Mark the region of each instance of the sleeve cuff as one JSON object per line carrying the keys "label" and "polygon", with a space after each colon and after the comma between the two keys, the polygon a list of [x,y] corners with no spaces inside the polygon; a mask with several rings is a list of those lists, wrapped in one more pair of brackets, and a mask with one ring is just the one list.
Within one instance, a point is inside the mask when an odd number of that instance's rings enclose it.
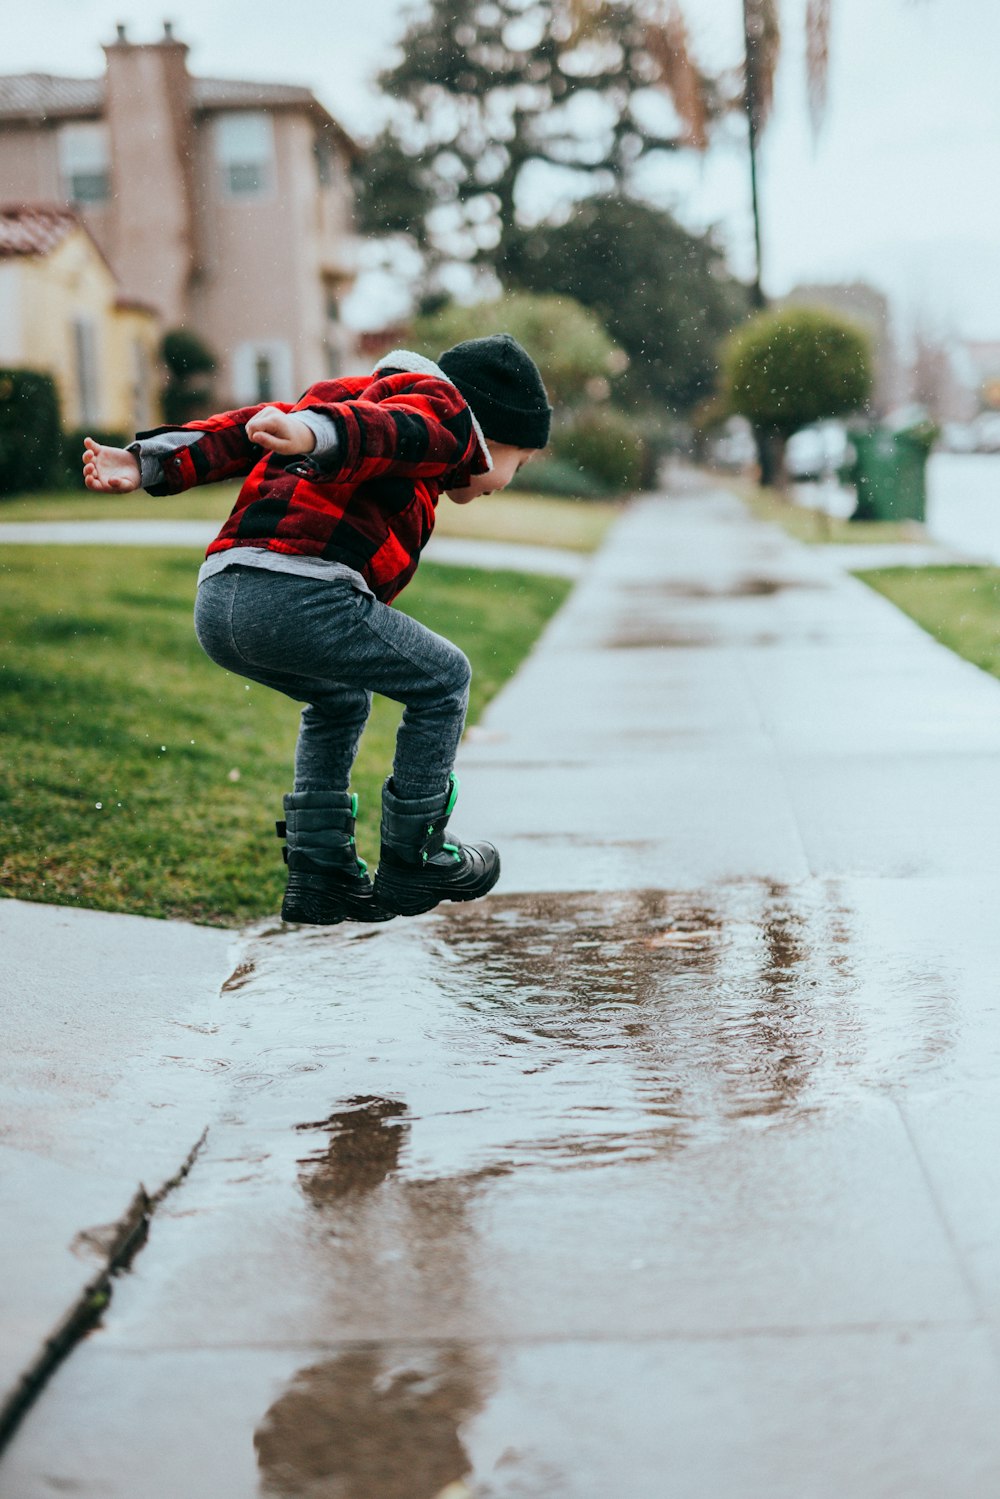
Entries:
{"label": "sleeve cuff", "polygon": [[312,410],[296,410],[292,415],[312,431],[315,438],[315,446],[309,457],[329,459],[336,451],[338,446],[337,428],[333,419],[323,413]]}
{"label": "sleeve cuff", "polygon": [[162,459],[155,454],[143,450],[143,442],[136,441],[128,445],[127,450],[136,457],[140,472],[140,486],[146,490],[160,484],[164,481],[164,473]]}

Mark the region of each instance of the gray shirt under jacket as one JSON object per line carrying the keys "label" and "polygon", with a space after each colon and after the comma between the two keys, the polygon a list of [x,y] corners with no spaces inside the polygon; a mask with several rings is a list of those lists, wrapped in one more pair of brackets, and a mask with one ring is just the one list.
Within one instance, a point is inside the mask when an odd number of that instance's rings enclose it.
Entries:
{"label": "gray shirt under jacket", "polygon": [[[263,548],[248,546],[231,548],[208,557],[199,570],[198,584],[229,567],[243,566],[319,579],[343,579],[368,596],[375,597],[361,574],[344,564],[317,557],[290,555]],[[140,469],[140,484],[146,489],[161,483],[164,477],[163,460],[179,449],[195,445],[202,437],[202,432],[176,430],[133,442],[128,449],[137,459]],[[309,457],[330,459],[337,450],[337,434],[334,422],[322,412],[305,410],[293,412],[294,418],[309,427],[317,440]]]}

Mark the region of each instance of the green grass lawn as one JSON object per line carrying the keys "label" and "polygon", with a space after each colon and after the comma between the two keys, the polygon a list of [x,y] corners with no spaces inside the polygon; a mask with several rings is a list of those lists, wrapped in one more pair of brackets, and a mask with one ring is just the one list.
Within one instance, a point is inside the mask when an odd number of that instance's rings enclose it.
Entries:
{"label": "green grass lawn", "polygon": [[1000,678],[1000,567],[959,566],[878,569],[858,572],[857,576],[893,602],[938,640],[961,656],[987,672]]}
{"label": "green grass lawn", "polygon": [[[270,833],[289,783],[299,707],[280,695],[224,672],[201,654],[190,620],[200,555],[191,550],[46,546],[13,546],[0,553],[0,809],[4,833],[0,853],[0,890],[12,897],[226,925],[278,911],[283,882],[279,843]],[[471,573],[426,563],[405,595],[405,610],[458,643],[474,663],[470,723],[511,675],[570,588],[561,580],[509,573]],[[389,770],[399,707],[377,698],[356,768],[354,787],[361,797],[358,842],[363,858],[376,860],[380,784]]]}
{"label": "green grass lawn", "polygon": [[917,522],[855,522],[829,516],[820,511],[806,508],[784,498],[772,489],[763,489],[745,480],[726,478],[723,484],[735,492],[757,518],[780,525],[789,535],[803,542],[821,544],[878,544],[918,542],[927,540],[923,528]]}
{"label": "green grass lawn", "polygon": [[[613,502],[549,498],[519,491],[484,497],[461,507],[442,497],[439,503],[436,530],[440,535],[561,547],[583,552],[594,551],[621,509]],[[0,502],[0,522],[38,522],[84,520],[144,519],[211,520],[221,524],[233,507],[239,488],[238,484],[223,484],[192,489],[172,498],[154,498],[142,492],[124,496],[101,496],[85,491],[44,493]]]}

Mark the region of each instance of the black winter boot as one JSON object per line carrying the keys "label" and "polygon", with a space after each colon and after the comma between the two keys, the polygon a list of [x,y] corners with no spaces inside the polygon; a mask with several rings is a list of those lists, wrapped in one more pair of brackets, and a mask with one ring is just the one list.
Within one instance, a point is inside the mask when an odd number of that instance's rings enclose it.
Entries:
{"label": "black winter boot", "polygon": [[288,869],[287,887],[281,910],[282,921],[330,926],[346,919],[365,922],[386,921],[395,913],[379,909],[365,863],[356,856],[354,832],[358,796],[331,792],[298,792],[284,796],[285,819],[276,824],[277,835],[288,840],[283,852]]}
{"label": "black winter boot", "polygon": [[500,873],[500,855],[492,844],[468,845],[445,841],[445,828],[458,796],[459,780],[452,773],[447,792],[439,796],[407,801],[396,796],[390,777],[383,786],[380,859],[375,879],[375,897],[379,906],[401,915],[416,915],[430,910],[443,901],[471,901],[484,895],[495,885]]}

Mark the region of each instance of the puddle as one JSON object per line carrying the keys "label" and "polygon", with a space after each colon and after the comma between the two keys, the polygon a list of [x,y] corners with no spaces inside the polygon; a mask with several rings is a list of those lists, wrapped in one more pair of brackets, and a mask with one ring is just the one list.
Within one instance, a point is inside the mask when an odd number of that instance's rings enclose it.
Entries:
{"label": "puddle", "polygon": [[474,1351],[458,1345],[398,1350],[359,1348],[302,1369],[262,1419],[253,1437],[264,1494],[297,1499],[319,1499],[320,1494],[345,1499],[456,1499],[471,1492],[462,1482],[473,1466],[460,1435],[461,1426],[483,1405],[482,1378]]}
{"label": "puddle", "polygon": [[657,627],[649,630],[636,629],[619,631],[605,642],[606,649],[680,649],[717,648],[734,645],[742,647],[775,647],[807,644],[820,645],[829,643],[830,637],[822,632],[814,630],[795,632],[790,630],[774,631],[751,631],[734,636],[731,631],[711,633]]}
{"label": "puddle", "polygon": [[233,1095],[257,1095],[277,1118],[292,1112],[286,1127],[318,1137],[308,1155],[298,1152],[310,1201],[346,1199],[395,1172],[416,1181],[493,1171],[590,1169],[666,1157],[696,1141],[742,1127],[788,1123],[842,1103],[847,1091],[883,1086],[905,1054],[909,1068],[944,1066],[954,1035],[946,981],[937,965],[868,948],[851,905],[835,889],[811,883],[795,889],[749,882],[698,893],[646,892],[498,897],[378,929],[303,929],[259,936],[252,942],[253,979],[229,1002],[242,1007],[231,1019],[247,1057],[228,1061]]}
{"label": "puddle", "polygon": [[658,586],[654,591],[668,598],[699,600],[713,600],[759,598],[768,598],[784,592],[829,588],[829,584],[808,579],[747,576],[716,585],[666,582]]}
{"label": "puddle", "polygon": [[[509,1499],[585,1488],[587,1421],[603,1422],[623,1341],[621,1419],[648,1406],[647,1338],[651,1330],[720,1348],[719,1330],[863,1324],[888,1313],[905,1321],[910,1304],[871,1272],[912,1254],[913,1226],[890,1210],[900,1168],[915,1169],[891,1095],[937,1094],[967,1081],[991,1089],[996,1075],[994,894],[913,881],[844,880],[787,886],[753,880],[699,891],[505,895],[369,931],[260,927],[245,946],[251,979],[220,997],[215,1049],[231,1063],[218,1082],[222,1107],[205,1150],[115,1299],[115,1336],[125,1348],[168,1337],[175,1348],[203,1350],[213,1340],[245,1365],[258,1354],[269,1362],[239,1410],[241,1456],[255,1462],[260,1493],[292,1499]],[[545,1414],[565,1393],[559,1448],[546,1442]],[[954,959],[973,938],[983,945],[977,973]],[[620,1472],[602,1479],[602,1494],[623,1492]],[[647,1492],[654,1492],[664,1470],[660,1450]],[[693,1343],[680,1354],[686,1380]]]}
{"label": "puddle", "polygon": [[328,1143],[300,1160],[299,1164],[308,1168],[299,1175],[306,1193],[318,1206],[325,1206],[353,1193],[372,1191],[398,1167],[407,1105],[398,1100],[362,1096],[349,1100],[347,1106],[323,1121],[296,1125],[299,1132],[321,1132],[329,1136]]}

